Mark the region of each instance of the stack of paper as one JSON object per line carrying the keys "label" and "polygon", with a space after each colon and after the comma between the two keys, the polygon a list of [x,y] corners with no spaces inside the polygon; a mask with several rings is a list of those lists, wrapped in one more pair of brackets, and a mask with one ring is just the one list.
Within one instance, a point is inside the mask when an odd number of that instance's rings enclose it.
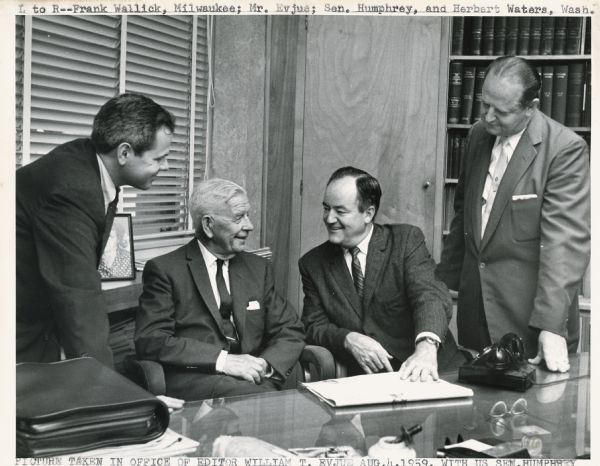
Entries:
{"label": "stack of paper", "polygon": [[401,380],[397,372],[382,373],[335,379],[303,384],[307,389],[332,406],[341,407],[378,404],[401,403],[417,401],[440,400],[473,396],[473,390],[441,380],[424,382],[419,381]]}
{"label": "stack of paper", "polygon": [[[195,451],[199,443],[191,439],[179,434],[168,428],[162,436],[152,441],[142,444],[127,445],[115,447],[102,448],[79,453],[78,455],[86,457],[101,457],[105,456],[118,457],[142,457],[161,456],[168,457],[181,456]],[[74,455],[68,455],[63,457],[66,458]]]}

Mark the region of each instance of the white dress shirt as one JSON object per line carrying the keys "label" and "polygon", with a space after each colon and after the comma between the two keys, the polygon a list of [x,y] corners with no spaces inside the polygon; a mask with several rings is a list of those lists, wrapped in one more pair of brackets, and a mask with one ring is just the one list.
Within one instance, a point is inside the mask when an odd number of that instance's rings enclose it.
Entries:
{"label": "white dress shirt", "polygon": [[[357,256],[360,263],[361,269],[364,277],[366,277],[366,267],[369,243],[373,233],[373,225],[369,224],[369,230],[365,238],[359,243],[357,245],[359,252]],[[343,247],[345,261],[351,276],[352,276],[352,254],[349,249]],[[439,337],[433,332],[424,331],[419,333],[415,338],[415,342],[425,337],[431,337],[439,343],[441,342]]]}
{"label": "white dress shirt", "polygon": [[[206,265],[213,294],[218,307],[220,307],[221,302],[216,281],[217,267],[217,257],[215,256],[198,240],[197,242]],[[216,365],[215,369],[218,373],[222,373],[224,368],[225,360],[229,352],[222,349],[216,361]],[[230,285],[228,269],[229,261],[224,259],[222,270],[224,280],[228,291],[231,295],[230,289]],[[233,318],[233,314],[231,314],[231,320],[234,330],[237,332]]]}
{"label": "white dress shirt", "polygon": [[108,206],[115,198],[116,194],[116,187],[101,157],[97,153],[97,158],[99,167],[100,175],[100,179],[104,202],[105,208],[105,213],[107,212]]}
{"label": "white dress shirt", "polygon": [[504,149],[507,159],[507,163],[509,163],[516,148],[526,128],[526,127],[519,132],[504,139],[504,144],[501,143],[502,137],[497,135],[494,146],[492,150],[490,163],[482,195],[481,217],[482,219],[482,230],[481,235],[483,236],[484,229],[487,224],[487,218],[485,218],[486,206],[487,203],[490,198],[491,191],[493,188],[493,184],[492,175],[496,169],[496,166],[504,145]]}

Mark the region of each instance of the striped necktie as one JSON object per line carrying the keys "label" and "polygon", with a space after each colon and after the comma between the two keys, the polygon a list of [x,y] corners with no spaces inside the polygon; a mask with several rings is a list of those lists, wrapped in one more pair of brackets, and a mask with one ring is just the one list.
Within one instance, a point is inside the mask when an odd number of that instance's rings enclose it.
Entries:
{"label": "striped necktie", "polygon": [[364,292],[364,277],[358,255],[360,253],[360,249],[358,247],[350,248],[350,252],[352,256],[352,274],[354,285],[358,295],[362,300]]}

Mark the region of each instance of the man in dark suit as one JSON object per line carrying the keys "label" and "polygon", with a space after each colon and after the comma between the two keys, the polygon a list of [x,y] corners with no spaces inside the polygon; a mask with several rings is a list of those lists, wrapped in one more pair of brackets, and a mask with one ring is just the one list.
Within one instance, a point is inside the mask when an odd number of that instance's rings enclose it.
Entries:
{"label": "man in dark suit", "polygon": [[440,367],[446,368],[460,364],[464,359],[457,349],[448,327],[452,312],[451,298],[445,285],[434,277],[434,263],[427,250],[421,229],[410,225],[381,225],[373,223],[382,193],[378,181],[366,172],[352,167],[345,167],[334,172],[327,185],[323,203],[323,219],[330,239],[300,258],[299,264],[304,290],[304,306],[302,318],[306,328],[308,342],[326,347],[347,364],[351,374],[398,370],[400,366],[400,377],[425,380],[438,378],[438,349],[440,345]]}
{"label": "man in dark suit", "polygon": [[141,358],[159,361],[164,366],[167,395],[192,400],[261,392],[278,388],[292,370],[304,346],[304,334],[301,322],[295,310],[275,292],[271,266],[267,260],[244,251],[246,239],[254,227],[247,216],[250,208],[245,190],[232,181],[213,179],[199,183],[189,203],[197,237],[185,246],[148,262],[145,267],[143,277],[144,287],[137,316],[135,338],[137,354]]}
{"label": "man in dark suit", "polygon": [[140,189],[148,189],[159,170],[168,168],[166,159],[171,142],[175,123],[171,114],[147,97],[134,94],[124,94],[105,103],[94,118],[91,138],[77,139],[59,146],[38,160],[18,170],[16,174],[16,361],[49,362],[61,359],[61,347],[67,358],[91,356],[109,366],[113,365],[112,353],[107,342],[109,327],[98,268],[101,255],[112,225],[120,185],[130,185]]}
{"label": "man in dark suit", "polygon": [[479,351],[509,331],[524,338],[526,352],[535,364],[544,359],[549,369],[563,372],[569,370],[568,353],[576,350],[579,336],[578,290],[589,260],[590,244],[590,191],[588,149],[582,138],[537,110],[540,79],[536,69],[525,59],[513,57],[501,57],[493,62],[487,70],[482,93],[484,109],[481,121],[474,125],[468,136],[463,166],[455,198],[455,214],[437,272],[449,287],[459,291],[458,314],[458,339],[463,346]]}

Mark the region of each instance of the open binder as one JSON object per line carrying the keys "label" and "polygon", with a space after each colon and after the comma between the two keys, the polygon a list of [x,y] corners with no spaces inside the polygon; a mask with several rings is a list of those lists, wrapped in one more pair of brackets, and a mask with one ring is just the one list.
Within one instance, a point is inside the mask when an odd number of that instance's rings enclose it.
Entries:
{"label": "open binder", "polygon": [[473,390],[441,380],[424,382],[419,381],[401,380],[397,372],[386,372],[376,374],[362,375],[303,384],[303,386],[325,402],[334,407],[345,407],[367,405],[404,403],[420,401],[442,400],[466,397],[473,397]]}
{"label": "open binder", "polygon": [[92,358],[85,357],[52,363],[21,363],[16,365],[16,439],[17,457],[53,456],[79,452],[101,447],[141,443],[158,438],[168,427],[169,415],[167,406],[161,401],[121,375]]}

